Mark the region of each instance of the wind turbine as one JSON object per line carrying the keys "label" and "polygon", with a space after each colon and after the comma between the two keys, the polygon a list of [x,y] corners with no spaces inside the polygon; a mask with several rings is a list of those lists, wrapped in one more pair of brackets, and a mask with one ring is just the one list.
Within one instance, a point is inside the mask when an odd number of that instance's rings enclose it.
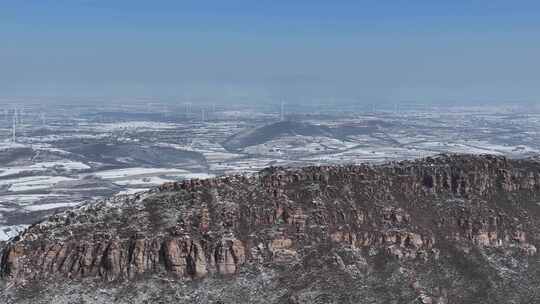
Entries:
{"label": "wind turbine", "polygon": [[19,110],[18,117],[18,124],[21,124],[22,126],[23,122],[24,108],[20,108]]}
{"label": "wind turbine", "polygon": [[192,103],[188,102],[183,104],[185,105],[185,113],[186,115],[190,115],[191,113],[191,109]]}
{"label": "wind turbine", "polygon": [[15,109],[13,117],[12,132],[12,140],[15,144],[16,140],[16,133],[17,117],[16,111]]}

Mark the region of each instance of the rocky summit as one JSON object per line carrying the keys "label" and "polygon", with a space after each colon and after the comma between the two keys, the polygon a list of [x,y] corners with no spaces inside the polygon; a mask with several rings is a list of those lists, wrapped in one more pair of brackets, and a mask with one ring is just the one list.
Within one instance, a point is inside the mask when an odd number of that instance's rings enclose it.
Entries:
{"label": "rocky summit", "polygon": [[540,241],[540,162],[533,159],[514,160],[496,156],[442,155],[420,160],[386,164],[289,168],[272,167],[253,175],[224,177],[165,184],[151,191],[129,196],[120,196],[60,213],[33,225],[2,246],[0,303],[295,303],[540,303],[540,261],[537,251]]}

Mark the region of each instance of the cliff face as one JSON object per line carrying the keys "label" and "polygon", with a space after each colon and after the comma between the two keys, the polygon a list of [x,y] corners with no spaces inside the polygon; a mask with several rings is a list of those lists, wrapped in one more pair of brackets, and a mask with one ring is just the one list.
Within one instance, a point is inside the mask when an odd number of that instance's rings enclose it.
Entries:
{"label": "cliff face", "polygon": [[[402,277],[407,288],[398,292],[403,301],[416,298],[424,303],[462,303],[477,293],[479,285],[500,275],[517,284],[516,290],[532,299],[538,295],[529,292],[538,275],[535,271],[540,233],[540,163],[530,160],[512,160],[491,156],[440,156],[419,161],[373,166],[311,167],[296,169],[270,168],[250,177],[236,176],[165,184],[156,190],[135,196],[119,197],[59,214],[33,226],[3,248],[0,270],[4,280],[16,289],[35,282],[84,282],[89,280],[111,285],[144,281],[149,275],[181,281],[235,280],[249,273],[277,273],[276,284],[287,290],[277,299],[286,303],[311,303],[315,301],[302,291],[322,277],[336,281],[345,280],[351,284],[361,281],[370,286],[369,275],[389,272],[386,265],[399,265],[390,275]],[[445,279],[454,278],[454,283],[427,283],[434,269],[449,272]],[[465,264],[473,262],[487,273],[473,275]],[[375,302],[388,303],[400,298],[374,295]],[[329,287],[319,286],[309,288],[310,292],[322,292]],[[295,278],[285,269],[294,269]],[[517,270],[506,263],[516,263]],[[354,293],[362,296],[359,288]]]}

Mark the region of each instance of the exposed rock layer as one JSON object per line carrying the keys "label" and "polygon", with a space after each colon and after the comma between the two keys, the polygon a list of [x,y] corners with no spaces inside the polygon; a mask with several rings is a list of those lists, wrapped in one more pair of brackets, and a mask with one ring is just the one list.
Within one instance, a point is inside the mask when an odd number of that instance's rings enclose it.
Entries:
{"label": "exposed rock layer", "polygon": [[[104,281],[126,281],[153,274],[187,279],[235,275],[246,265],[270,267],[284,265],[301,265],[322,246],[345,248],[368,255],[374,251],[399,260],[426,263],[436,261],[450,247],[465,253],[478,249],[491,250],[525,259],[536,255],[540,223],[540,163],[530,160],[512,160],[491,156],[441,156],[414,162],[406,162],[377,166],[308,167],[299,169],[270,168],[250,177],[236,176],[165,184],[152,192],[130,197],[120,197],[53,216],[46,221],[34,225],[4,248],[0,265],[2,275],[11,282],[21,284],[37,279],[58,278],[77,279],[98,278]],[[345,261],[336,265],[346,268]]]}

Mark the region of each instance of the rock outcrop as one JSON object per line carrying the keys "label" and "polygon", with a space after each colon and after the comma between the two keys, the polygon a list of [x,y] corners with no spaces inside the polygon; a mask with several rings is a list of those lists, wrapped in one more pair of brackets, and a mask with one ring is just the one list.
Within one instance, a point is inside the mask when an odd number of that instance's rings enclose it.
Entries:
{"label": "rock outcrop", "polygon": [[[210,278],[233,279],[242,275],[243,269],[279,269],[293,267],[311,267],[314,257],[320,256],[320,262],[329,254],[331,262],[320,267],[340,270],[353,277],[358,273],[373,271],[377,264],[375,258],[382,257],[417,270],[430,265],[445,265],[457,256],[477,253],[489,257],[492,264],[499,257],[511,257],[526,264],[536,259],[540,233],[540,163],[532,160],[509,160],[503,157],[445,155],[422,160],[378,165],[310,167],[296,169],[269,168],[253,176],[234,176],[164,184],[158,189],[132,196],[124,196],[70,210],[33,225],[3,248],[0,270],[4,280],[15,286],[24,286],[33,282],[53,280],[80,282],[89,279],[116,284],[143,279],[149,275],[180,280],[198,280]],[[425,303],[448,303],[449,291],[440,287],[421,287],[415,278],[410,291]],[[288,295],[289,302],[300,301],[300,295]]]}

